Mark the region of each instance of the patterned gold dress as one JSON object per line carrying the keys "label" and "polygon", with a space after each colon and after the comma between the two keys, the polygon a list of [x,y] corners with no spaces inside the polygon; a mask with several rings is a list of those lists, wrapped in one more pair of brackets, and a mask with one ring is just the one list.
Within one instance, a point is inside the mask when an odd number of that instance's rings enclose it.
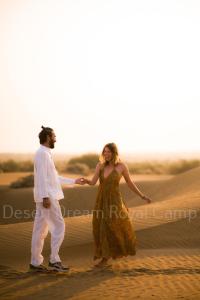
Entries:
{"label": "patterned gold dress", "polygon": [[122,175],[114,168],[108,176],[104,178],[104,165],[100,172],[100,176],[99,178],[100,182],[98,192],[94,209],[93,214],[93,222],[92,220],[93,227],[94,245],[95,249],[94,254],[94,258],[101,258],[103,257],[116,259],[125,256],[132,255],[136,255],[136,235],[120,192],[119,187],[119,183]]}

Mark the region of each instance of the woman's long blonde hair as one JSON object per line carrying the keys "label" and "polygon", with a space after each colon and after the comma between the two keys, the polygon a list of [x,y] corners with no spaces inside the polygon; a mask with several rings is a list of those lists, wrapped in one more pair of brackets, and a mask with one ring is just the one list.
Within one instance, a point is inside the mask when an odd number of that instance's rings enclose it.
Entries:
{"label": "woman's long blonde hair", "polygon": [[115,165],[119,163],[120,161],[118,149],[116,144],[114,143],[107,143],[103,148],[102,152],[99,158],[99,161],[103,164],[107,164],[109,163],[105,160],[104,156],[104,152],[105,148],[109,148],[109,149],[112,153],[112,157],[111,162]]}

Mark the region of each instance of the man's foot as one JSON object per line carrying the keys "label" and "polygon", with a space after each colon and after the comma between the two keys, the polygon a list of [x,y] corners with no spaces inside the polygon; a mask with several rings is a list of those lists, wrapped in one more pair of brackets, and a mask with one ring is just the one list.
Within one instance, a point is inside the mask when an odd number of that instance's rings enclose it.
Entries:
{"label": "man's foot", "polygon": [[110,266],[110,264],[108,264],[108,260],[110,260],[106,258],[102,258],[102,260],[97,264],[95,264],[95,268],[96,267],[100,268]]}
{"label": "man's foot", "polygon": [[69,271],[70,268],[68,266],[66,267],[63,266],[61,262],[57,262],[53,263],[49,262],[49,269],[52,270],[60,272],[65,272]]}
{"label": "man's foot", "polygon": [[31,264],[29,265],[29,269],[30,271],[39,272],[44,272],[48,271],[48,270],[45,266],[41,264],[37,266],[35,266]]}

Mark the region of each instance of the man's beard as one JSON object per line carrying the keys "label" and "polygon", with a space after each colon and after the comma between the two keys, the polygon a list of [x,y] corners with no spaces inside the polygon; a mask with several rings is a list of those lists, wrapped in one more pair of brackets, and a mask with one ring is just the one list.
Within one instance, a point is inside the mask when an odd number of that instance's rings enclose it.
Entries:
{"label": "man's beard", "polygon": [[49,141],[49,146],[52,150],[54,147],[55,142],[51,141]]}

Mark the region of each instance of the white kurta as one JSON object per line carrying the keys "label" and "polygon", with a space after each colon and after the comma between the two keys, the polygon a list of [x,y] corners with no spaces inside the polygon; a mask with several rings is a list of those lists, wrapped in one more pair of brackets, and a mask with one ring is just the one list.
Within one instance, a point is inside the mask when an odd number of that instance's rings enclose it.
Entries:
{"label": "white kurta", "polygon": [[[51,236],[51,252],[50,259],[51,263],[61,261],[59,255],[59,249],[61,245],[64,238],[65,230],[65,223],[61,211],[59,200],[65,197],[62,190],[61,183],[66,184],[74,184],[76,180],[59,176],[56,170],[51,154],[50,148],[41,145],[36,153],[34,161],[34,199],[36,203],[36,214],[34,222],[32,237],[31,252],[31,264],[35,266],[42,264],[44,259],[42,255],[44,240],[50,230]],[[51,203],[50,208],[43,208],[43,198],[47,197],[49,198]]]}
{"label": "white kurta", "polygon": [[52,158],[51,149],[45,146],[41,145],[39,149],[37,151],[35,155],[34,162],[34,198],[35,202],[43,202],[43,198],[48,197],[52,198],[53,199],[59,200],[64,198],[64,195],[62,189],[61,184],[74,184],[75,180],[70,178],[66,178],[58,175],[57,171],[55,167],[54,162]]}

